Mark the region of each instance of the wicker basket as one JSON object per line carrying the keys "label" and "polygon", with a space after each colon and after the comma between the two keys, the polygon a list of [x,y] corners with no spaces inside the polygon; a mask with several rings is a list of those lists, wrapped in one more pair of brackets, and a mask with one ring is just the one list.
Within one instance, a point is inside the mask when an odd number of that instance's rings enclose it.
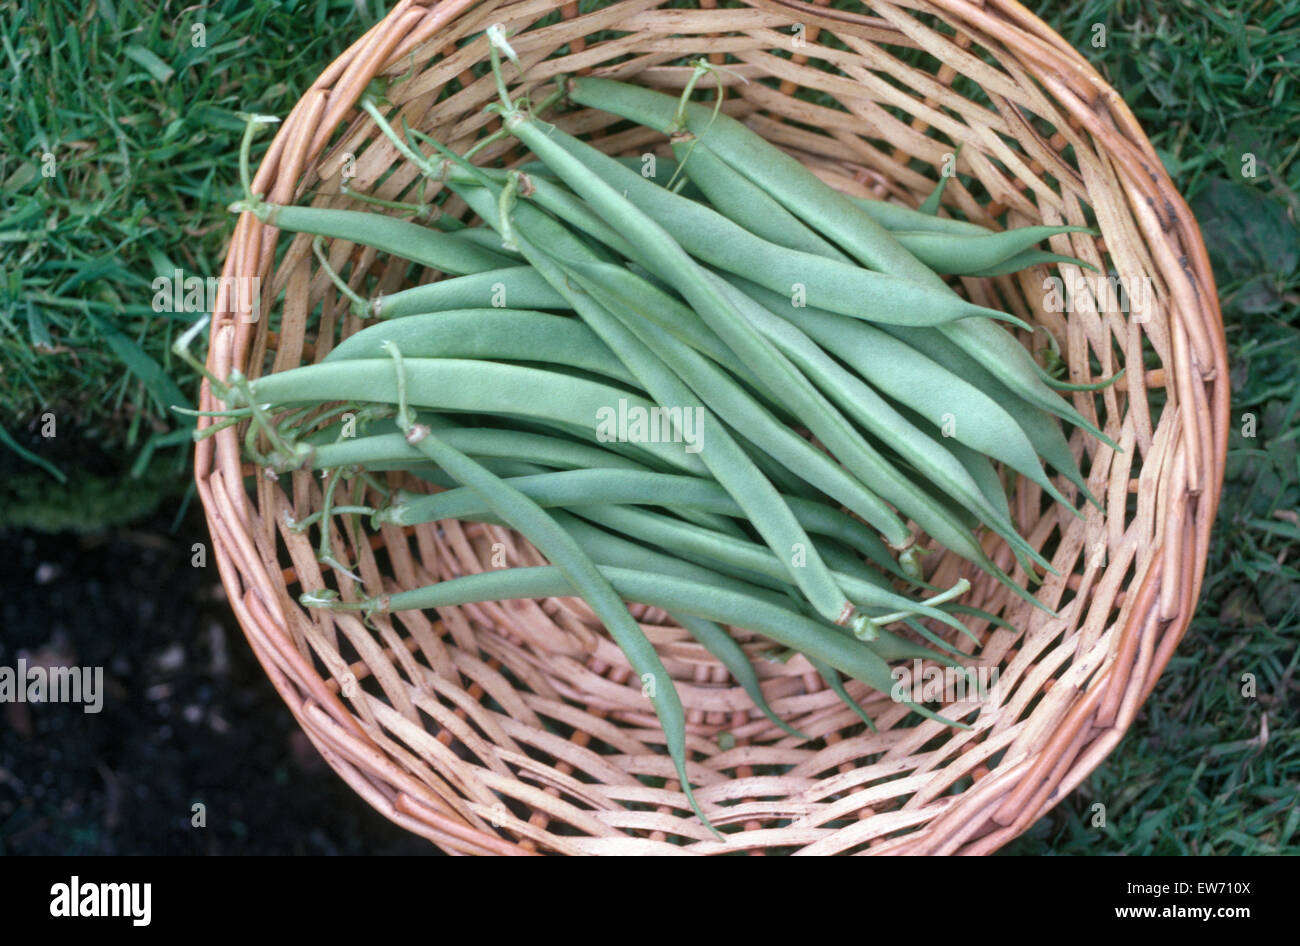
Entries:
{"label": "wicker basket", "polygon": [[[655,0],[620,0],[580,16],[576,2],[447,0],[432,6],[404,1],[321,75],[280,128],[256,175],[255,189],[276,201],[349,204],[336,194],[342,162],[355,160],[354,189],[397,199],[415,183],[393,151],[353,104],[375,75],[391,77],[389,97],[409,122],[461,151],[497,119],[481,110],[494,96],[491,81],[470,71],[485,55],[484,27],[505,23],[533,86],[552,76],[592,71],[678,91],[689,74],[685,57],[706,53],[729,66],[727,108],[844,190],[914,205],[930,190],[945,155],[964,145],[944,201],[979,223],[1084,223],[1084,205],[1094,212],[1103,238],[1061,237],[1057,246],[1153,290],[1135,311],[1052,311],[1044,302],[1044,270],[959,284],[973,301],[1003,306],[1051,332],[1075,380],[1088,379],[1090,353],[1106,374],[1127,363],[1124,382],[1074,402],[1124,448],[1119,453],[1077,433],[1072,443],[1107,513],[1089,507],[1085,521],[1042,506],[1039,490],[1021,480],[1012,503],[1021,530],[1062,572],[1040,590],[1059,619],[1017,601],[952,555],[930,556],[938,584],[972,577],[971,603],[1001,614],[1016,631],[976,623],[979,665],[1000,671],[995,693],[965,712],[972,731],[901,723],[907,713],[878,693],[849,687],[880,726],[871,734],[802,660],[758,664],[771,705],[812,740],[788,737],[759,714],[724,669],[658,611],[635,609],[678,684],[688,715],[692,773],[700,799],[729,837],[718,843],[688,811],[641,684],[580,600],[508,602],[378,618],[373,629],[346,615],[307,611],[296,602],[302,588],[359,593],[346,575],[322,573],[308,538],[285,527],[321,503],[320,481],[302,471],[275,481],[244,465],[233,429],[199,443],[197,479],[224,585],[254,652],[315,746],[358,793],[393,821],[455,853],[989,853],[1014,838],[1073,789],[1119,741],[1185,631],[1197,599],[1221,486],[1228,422],[1228,367],[1214,284],[1196,223],[1127,107],[1075,50],[1013,0],[905,0],[852,13],[792,0],[750,0],[740,8],[670,8]],[[243,318],[220,300],[207,363],[219,378],[237,367],[254,376],[322,358],[337,338],[360,328],[311,256],[309,237],[294,237],[276,263],[278,231],[242,216],[222,275],[262,278],[264,310],[282,293],[277,320]],[[384,533],[358,548],[335,536],[370,588],[408,588],[487,568],[495,542],[512,564],[538,564],[537,553],[516,537],[488,527],[447,523]],[[590,111],[568,111],[555,120],[610,153],[639,153],[664,142]],[[404,267],[335,240],[332,260],[398,289]],[[503,141],[484,163],[524,160]],[[1014,565],[1006,546],[986,543],[1002,566]]]}

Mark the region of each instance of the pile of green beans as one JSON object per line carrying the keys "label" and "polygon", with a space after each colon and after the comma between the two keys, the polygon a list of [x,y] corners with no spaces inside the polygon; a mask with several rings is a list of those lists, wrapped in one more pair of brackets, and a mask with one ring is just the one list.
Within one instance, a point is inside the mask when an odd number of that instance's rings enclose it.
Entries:
{"label": "pile of green beans", "polygon": [[[981,276],[1070,259],[1038,248],[1043,240],[1081,231],[1080,227],[1029,227],[1002,232],[916,210],[842,196],[739,122],[691,99],[694,80],[681,99],[607,79],[560,79],[555,95],[664,133],[675,158],[611,158],[510,100],[496,43],[491,50],[503,130],[537,159],[514,170],[481,168],[422,134],[393,129],[371,97],[362,106],[423,179],[460,198],[484,224],[476,228],[430,212],[430,206],[373,201],[432,225],[380,213],[272,205],[250,191],[237,206],[282,229],[351,241],[438,271],[447,278],[367,299],[331,269],[318,241],[320,264],[368,324],[313,364],[259,378],[212,379],[228,407],[207,431],[246,422],[249,458],[275,471],[312,468],[324,478],[323,508],[291,528],[319,531],[319,560],[350,575],[331,544],[336,516],[352,529],[461,520],[509,526],[535,544],[550,566],[494,569],[423,588],[347,601],[324,589],[304,593],[307,605],[376,614],[503,599],[577,595],[585,599],[626,655],[663,725],[665,743],[691,807],[708,824],[690,786],[683,709],[672,681],[626,603],[661,607],[729,670],[761,711],[786,732],[801,738],[766,702],[750,657],[726,628],[743,628],[768,640],[771,659],[801,653],[845,701],[844,675],[887,693],[892,660],[922,658],[957,667],[962,655],[921,619],[973,637],[961,618],[999,619],[959,603],[970,582],[939,589],[924,581],[916,538],[923,533],[1040,608],[1031,586],[1054,567],[1017,530],[1000,464],[1078,515],[1078,497],[1093,501],[1060,422],[1103,436],[1054,390],[1051,378],[997,321],[1020,320],[959,298],[943,275]],[[1020,581],[995,564],[979,541],[983,529],[1006,541],[1022,572]],[[386,473],[413,474],[439,491],[392,490]],[[660,419],[658,429],[623,427],[628,417]],[[928,707],[903,701],[919,715],[959,726]]]}

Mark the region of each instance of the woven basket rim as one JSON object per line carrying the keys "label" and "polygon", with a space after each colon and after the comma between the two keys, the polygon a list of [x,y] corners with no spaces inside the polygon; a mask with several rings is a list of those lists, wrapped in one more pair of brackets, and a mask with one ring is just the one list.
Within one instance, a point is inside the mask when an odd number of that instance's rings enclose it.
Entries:
{"label": "woven basket rim", "polygon": [[[881,853],[989,853],[1014,838],[1066,796],[1117,745],[1187,629],[1201,588],[1209,539],[1222,488],[1229,425],[1226,341],[1209,259],[1195,220],[1133,115],[1087,60],[1035,15],[1013,0],[991,0],[980,7],[960,0],[914,0],[882,5],[870,17],[794,0],[746,0],[748,8],[788,16],[813,28],[850,24],[903,37],[909,11],[929,12],[982,45],[996,45],[1067,117],[1071,129],[1103,152],[1124,192],[1110,195],[1131,220],[1168,287],[1168,337],[1172,363],[1120,383],[1127,398],[1146,400],[1160,386],[1172,397],[1163,476],[1148,485],[1159,541],[1133,555],[1133,574],[1122,591],[1124,623],[1113,630],[1105,662],[1080,679],[1071,698],[1043,730],[1036,752],[1012,765],[998,766],[945,804],[919,831],[881,843]],[[292,573],[265,551],[276,548],[276,525],[258,512],[245,488],[239,438],[232,428],[196,445],[196,479],[224,588],[253,651],[309,738],[340,776],[389,819],[452,852],[513,854],[566,849],[556,838],[513,821],[500,831],[476,826],[408,766],[313,665],[295,622],[305,620],[285,585]],[[356,100],[377,74],[400,75],[450,27],[496,9],[563,9],[561,0],[506,4],[451,0],[431,5],[403,0],[323,72],[281,125],[256,172],[252,188],[276,203],[295,202],[302,177],[325,156],[340,127],[356,118]],[[208,370],[223,378],[255,357],[258,326],[235,313],[226,289],[239,277],[273,274],[277,233],[246,213],[240,216],[224,266],[207,359]],[[616,854],[639,843],[596,838],[584,850]],[[219,408],[206,381],[201,392],[202,410]],[[1122,501],[1137,481],[1108,484]],[[658,4],[640,0],[635,11],[657,10]],[[618,64],[596,74],[625,72]],[[703,11],[675,10],[683,19]]]}

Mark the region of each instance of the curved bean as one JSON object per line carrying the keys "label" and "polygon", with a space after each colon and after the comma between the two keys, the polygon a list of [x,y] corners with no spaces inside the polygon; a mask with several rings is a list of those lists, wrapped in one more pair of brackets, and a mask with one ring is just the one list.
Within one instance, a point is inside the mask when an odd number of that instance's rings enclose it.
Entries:
{"label": "curved bean", "polygon": [[[723,427],[660,358],[595,300],[574,292],[563,268],[530,243],[534,230],[540,228],[548,245],[580,251],[570,240],[566,248],[565,235],[527,204],[517,207],[518,244],[529,259],[606,342],[616,351],[660,403],[695,410],[709,445],[703,452],[703,464],[745,511],[773,551],[813,546],[794,514]],[[814,549],[808,556],[808,565],[793,577],[815,608],[829,619],[844,622],[852,617],[853,607],[822,564]],[[479,201],[476,210],[488,222],[496,220],[493,201]],[[464,197],[469,203],[476,199],[467,188]]]}
{"label": "curved bean", "polygon": [[[689,131],[708,145],[719,158],[773,196],[790,211],[869,268],[909,279],[949,296],[949,305],[953,294],[940,279],[898,243],[879,223],[810,172],[804,165],[733,118],[702,105],[688,104],[684,110]],[[576,103],[610,112],[671,135],[681,130],[675,127],[680,102],[662,93],[603,78],[583,77],[569,79],[569,98]]]}
{"label": "curved bean", "polygon": [[744,651],[723,627],[712,621],[683,614],[669,613],[669,617],[686,630],[713,656],[721,662],[754,703],[767,718],[787,733],[803,740],[809,738],[791,726],[774,713],[763,694],[757,674]]}
{"label": "curved bean", "polygon": [[[592,506],[573,510],[581,517],[680,554],[689,553],[720,566],[728,565],[783,582],[789,582],[790,567],[769,550],[756,544],[730,538],[691,524],[676,521],[645,509],[628,506]],[[907,598],[884,586],[844,573],[836,573],[835,578],[855,603],[864,608],[890,609],[923,615],[964,631],[964,626],[954,618],[938,609]]]}
{"label": "curved bean", "polygon": [[[746,281],[735,281],[740,289],[806,331],[811,337],[885,394],[917,413],[949,438],[1002,462],[1031,480],[1068,508],[1075,508],[1044,473],[1035,446],[1022,429],[1019,412],[1014,416],[990,393],[1001,389],[1001,385],[987,386],[989,373],[971,365],[973,359],[950,360],[951,348],[932,332],[890,333],[866,324],[809,307],[793,307],[782,297]],[[928,339],[926,350],[908,343],[908,339]]]}
{"label": "curved bean", "polygon": [[[1089,490],[1057,421],[1041,406],[1022,397],[1020,391],[1007,385],[981,361],[968,354],[957,340],[936,332],[919,332],[893,327],[889,333],[926,356],[945,365],[999,402],[1012,414],[1037,453],[1078,488],[1087,500],[1100,508],[1100,504]],[[1024,349],[1014,346],[1023,353]]]}
{"label": "curved bean", "polygon": [[[491,428],[439,428],[439,435],[454,447],[476,458],[514,459],[559,469],[605,468],[638,472],[653,472],[648,466],[619,454],[588,444],[530,432]],[[319,442],[314,445],[306,469],[323,469],[361,465],[368,466],[397,462],[422,461],[422,456],[406,442],[399,432],[346,438],[332,442]],[[427,423],[428,419],[422,415],[420,420]]]}
{"label": "curved bean", "polygon": [[[783,247],[758,237],[715,211],[655,185],[580,140],[535,120],[516,118],[512,131],[606,220],[637,221],[625,234],[641,254],[651,254],[658,262],[648,266],[651,257],[635,258],[666,280],[680,272],[687,263],[658,254],[651,243],[634,241],[633,236],[655,235],[655,242],[664,247],[666,238],[680,245],[681,257],[688,260],[687,253],[712,266],[746,277],[772,290],[789,294],[802,286],[809,304],[871,321],[918,326],[938,325],[979,316],[1025,324],[1008,314],[975,305],[957,297],[940,279],[941,292],[913,281]],[[675,285],[697,311],[704,309],[685,290],[685,285]],[[714,324],[723,338],[731,342],[726,333]]]}
{"label": "curved bean", "polygon": [[[544,507],[559,506],[568,508],[591,505],[687,506],[732,517],[744,517],[744,510],[718,483],[699,478],[645,471],[586,468],[522,478],[510,484]],[[835,538],[883,566],[897,569],[882,541],[858,521],[829,506],[796,497],[782,497],[806,530]],[[471,516],[481,511],[481,502],[472,494],[461,489],[430,495],[400,495],[395,505],[380,515],[378,520],[404,525]]]}
{"label": "curved bean", "polygon": [[377,249],[445,273],[470,274],[511,266],[513,261],[508,256],[469,242],[451,233],[425,227],[382,214],[331,208],[263,204],[255,213],[267,224],[281,229],[343,240]]}
{"label": "curved bean", "polygon": [[370,311],[377,318],[392,319],[415,314],[456,309],[508,306],[527,309],[568,309],[567,303],[531,266],[516,266],[447,279],[374,298],[370,303]]}
{"label": "curved bean", "polygon": [[[1022,553],[1037,558],[1039,554],[1016,531],[1009,517],[988,502],[973,479],[951,453],[908,421],[851,372],[845,370],[797,328],[749,298],[719,277],[715,277],[737,306],[857,423],[888,445],[922,475],[971,512]],[[884,461],[878,479],[872,481],[880,493],[953,551],[966,557],[969,551],[979,557],[971,559],[982,565],[988,561],[980,546],[946,517],[936,516],[937,507],[924,492]],[[892,477],[896,491],[891,493],[886,487]],[[931,523],[940,528],[947,532],[936,532]],[[950,537],[957,540],[956,547],[949,542]],[[1050,568],[1045,559],[1039,563]]]}
{"label": "curved bean", "polygon": [[1027,226],[1005,231],[971,236],[922,231],[892,231],[895,238],[916,257],[937,273],[967,275],[997,267],[1049,237],[1076,232],[1095,233],[1091,228],[1080,226]]}
{"label": "curved bean", "polygon": [[[410,404],[421,407],[481,414],[499,414],[558,420],[590,434],[592,442],[599,442],[601,419],[617,413],[622,402],[645,417],[659,417],[656,407],[643,398],[603,384],[537,368],[467,359],[414,359],[408,363]],[[390,364],[385,359],[367,359],[304,366],[258,378],[251,386],[256,402],[278,405],[355,400],[395,404],[397,391]],[[697,475],[708,472],[698,454],[686,452],[687,443],[640,442],[628,445],[677,469]]]}
{"label": "curved bean", "polygon": [[439,357],[513,361],[536,361],[569,366],[612,378],[635,388],[638,382],[615,355],[586,325],[571,317],[526,310],[493,308],[452,310],[414,315],[392,322],[383,322],[367,327],[344,340],[323,359],[323,363],[381,357],[386,341],[396,343],[407,358]]}
{"label": "curved bean", "polygon": [[846,195],[848,200],[891,232],[904,231],[923,231],[961,235],[985,235],[997,232],[978,224],[931,215],[919,210],[888,202],[869,198]]}
{"label": "curved bean", "polygon": [[[868,648],[844,634],[826,633],[826,627],[800,615],[745,595],[675,577],[606,566],[597,567],[623,599],[751,630],[827,664],[883,693],[890,693],[894,681],[886,662]],[[571,596],[574,590],[564,575],[553,565],[495,570],[447,580],[431,586],[371,599],[376,609],[393,612],[455,606],[473,602]],[[923,716],[967,729],[907,700],[903,704]]]}
{"label": "curved bean", "polygon": [[645,689],[663,728],[667,749],[679,776],[684,793],[699,818],[713,830],[694,796],[686,764],[685,714],[676,689],[652,644],[628,611],[610,581],[568,532],[538,505],[481,465],[436,436],[427,426],[416,424],[408,415],[407,389],[417,373],[408,371],[395,345],[389,348],[395,367],[399,426],[409,442],[463,484],[479,493],[494,513],[529,540],[544,555],[569,588],[581,595],[614,639],[637,674],[648,684]]}

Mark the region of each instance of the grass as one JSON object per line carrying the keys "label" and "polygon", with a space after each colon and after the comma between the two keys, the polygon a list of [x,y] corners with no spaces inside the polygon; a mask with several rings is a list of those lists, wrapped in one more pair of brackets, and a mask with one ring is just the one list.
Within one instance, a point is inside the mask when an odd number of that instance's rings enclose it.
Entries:
{"label": "grass", "polygon": [[[1198,614],[1170,664],[1119,747],[1070,797],[1004,850],[1007,854],[1268,854],[1300,851],[1300,679],[1300,562],[1298,424],[1300,413],[1300,233],[1296,228],[1300,195],[1300,3],[1211,4],[1195,0],[1086,2],[1048,4],[1037,12],[1087,56],[1129,103],[1203,227],[1221,293],[1231,360],[1233,424],[1224,494]],[[1105,48],[1090,46],[1096,22],[1107,25]],[[1105,827],[1096,824],[1094,805],[1105,805]],[[1254,696],[1242,695],[1253,678]]]}
{"label": "grass", "polygon": [[[0,30],[0,66],[9,93],[0,102],[0,125],[6,132],[0,167],[0,418],[9,438],[73,478],[64,490],[52,485],[45,472],[18,461],[12,450],[0,450],[0,499],[48,490],[52,507],[75,502],[81,492],[103,493],[128,470],[139,481],[169,470],[173,489],[184,487],[190,428],[168,406],[189,403],[196,381],[169,353],[172,339],[203,312],[173,311],[154,303],[158,276],[219,276],[233,221],[225,206],[239,196],[235,163],[244,110],[285,114],[323,67],[377,18],[364,3],[334,0],[313,3],[228,0],[198,6],[140,0],[102,0],[90,5],[63,0],[26,1],[9,5]],[[108,471],[85,472],[70,441],[90,444],[115,462]],[[112,503],[95,505],[72,527],[91,528],[122,518]],[[57,437],[41,436],[42,418],[50,413],[58,420]],[[67,515],[48,519],[49,527],[67,526]]]}
{"label": "grass", "polygon": [[[1089,58],[1128,102],[1202,222],[1219,281],[1232,360],[1234,434],[1221,513],[1210,553],[1201,607],[1182,645],[1120,747],[1074,793],[1007,849],[1014,854],[1250,854],[1300,850],[1300,709],[1295,676],[1300,640],[1300,461],[1297,457],[1300,331],[1300,1],[1213,3],[1201,0],[1053,0],[1034,9]],[[217,275],[233,222],[224,207],[238,196],[234,161],[243,110],[284,115],[322,67],[373,21],[381,5],[335,0],[227,0],[200,7],[135,0],[78,5],[68,0],[26,0],[0,26],[0,68],[12,93],[0,101],[5,140],[0,168],[0,421],[19,445],[45,454],[76,480],[83,444],[95,442],[101,481],[133,465],[162,494],[179,476],[187,432],[163,406],[191,391],[196,380],[170,360],[169,342],[197,313],[155,311],[151,286],[158,274]],[[82,528],[140,511],[83,481],[56,495],[47,475],[0,448],[0,483],[32,504],[32,486],[10,486],[21,468],[61,517],[22,524]],[[45,412],[58,415],[62,453],[36,432]],[[80,495],[93,495],[94,512],[70,523],[66,509]],[[171,479],[154,470],[153,447],[164,452]],[[1105,805],[1105,826],[1093,824],[1098,803]],[[1243,697],[1244,679],[1254,679],[1255,694]]]}

